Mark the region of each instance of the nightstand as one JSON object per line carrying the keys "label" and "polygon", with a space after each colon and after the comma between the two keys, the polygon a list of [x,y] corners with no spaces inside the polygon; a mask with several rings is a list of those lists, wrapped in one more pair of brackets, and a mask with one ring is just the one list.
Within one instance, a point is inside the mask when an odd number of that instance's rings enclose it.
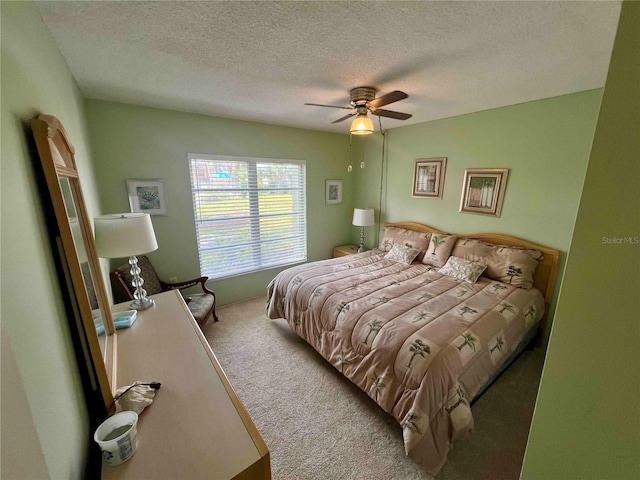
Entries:
{"label": "nightstand", "polygon": [[356,245],[346,245],[342,246],[339,246],[334,248],[333,252],[333,256],[334,258],[358,253],[358,248],[360,248]]}

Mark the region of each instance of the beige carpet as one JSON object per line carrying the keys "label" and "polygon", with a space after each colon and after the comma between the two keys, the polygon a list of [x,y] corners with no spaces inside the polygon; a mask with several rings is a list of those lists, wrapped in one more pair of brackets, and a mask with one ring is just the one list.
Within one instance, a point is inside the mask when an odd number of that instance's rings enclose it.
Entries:
{"label": "beige carpet", "polygon": [[[404,480],[429,478],[418,466],[405,456],[401,430],[395,419],[380,408],[365,394],[344,377],[292,331],[284,320],[269,320],[265,314],[266,298],[260,298],[218,309],[219,323],[209,322],[203,329],[219,361],[270,450],[273,480],[306,479],[330,480],[337,479],[365,479]],[[485,480],[518,479],[537,391],[543,360],[541,350],[525,352],[474,405],[475,431],[470,438],[455,444],[446,464],[438,476],[438,480]]]}

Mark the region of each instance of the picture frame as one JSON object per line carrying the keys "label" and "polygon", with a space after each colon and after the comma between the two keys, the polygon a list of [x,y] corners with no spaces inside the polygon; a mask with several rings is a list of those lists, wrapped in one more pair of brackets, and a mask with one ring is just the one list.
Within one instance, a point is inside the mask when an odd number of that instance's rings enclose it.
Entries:
{"label": "picture frame", "polygon": [[343,180],[325,180],[325,199],[326,205],[333,205],[342,204]]}
{"label": "picture frame", "polygon": [[167,199],[165,183],[162,179],[127,179],[126,181],[131,212],[142,213],[147,213],[151,215],[167,215]]}
{"label": "picture frame", "polygon": [[476,168],[472,169],[466,169],[464,179],[460,207],[460,212],[476,214],[488,216],[500,217],[504,199],[509,169],[501,168],[481,169]]}
{"label": "picture frame", "polygon": [[413,186],[412,197],[417,198],[442,198],[447,159],[446,157],[419,159],[415,161],[413,180]]}

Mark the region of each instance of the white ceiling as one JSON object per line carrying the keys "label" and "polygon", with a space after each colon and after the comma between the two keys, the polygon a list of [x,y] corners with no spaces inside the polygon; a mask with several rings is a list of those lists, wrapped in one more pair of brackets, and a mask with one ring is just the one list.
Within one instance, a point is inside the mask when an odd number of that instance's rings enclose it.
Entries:
{"label": "white ceiling", "polygon": [[555,1],[473,2],[444,1],[384,2],[285,1],[115,2],[89,1],[73,2],[38,2],[38,7],[83,94],[88,97],[310,129],[348,133],[349,121],[333,125],[329,123],[347,113],[343,110],[306,106],[305,102],[347,106],[351,87],[373,85],[381,95],[396,89],[409,93],[409,98],[383,108],[413,114],[410,120],[381,119],[385,129],[602,87],[604,85],[620,9],[620,1],[578,2]]}

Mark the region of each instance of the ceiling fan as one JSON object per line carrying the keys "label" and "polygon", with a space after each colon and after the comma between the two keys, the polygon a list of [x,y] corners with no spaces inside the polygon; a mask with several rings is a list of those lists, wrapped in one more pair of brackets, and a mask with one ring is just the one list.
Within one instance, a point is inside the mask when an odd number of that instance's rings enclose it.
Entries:
{"label": "ceiling fan", "polygon": [[409,97],[406,93],[397,90],[376,98],[376,89],[372,87],[355,87],[350,92],[350,106],[344,106],[328,105],[312,103],[304,103],[306,105],[355,110],[331,123],[338,123],[354,116],[356,116],[350,130],[352,134],[364,135],[373,133],[373,124],[366,114],[369,112],[374,115],[402,120],[409,119],[413,115],[379,108]]}

